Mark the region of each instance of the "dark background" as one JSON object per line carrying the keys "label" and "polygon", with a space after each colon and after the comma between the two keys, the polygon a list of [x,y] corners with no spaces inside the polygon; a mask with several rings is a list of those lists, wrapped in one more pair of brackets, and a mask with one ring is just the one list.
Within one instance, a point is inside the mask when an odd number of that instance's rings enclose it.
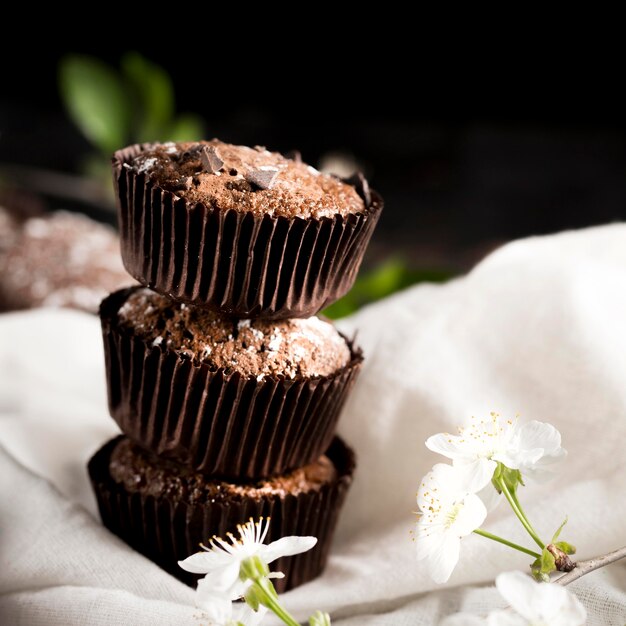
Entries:
{"label": "dark background", "polygon": [[[606,91],[605,79],[568,64],[564,72],[552,65],[542,77],[519,67],[485,73],[477,67],[457,68],[458,74],[410,63],[398,67],[395,56],[363,58],[357,66],[353,59],[302,59],[301,70],[296,72],[273,51],[264,58],[253,55],[243,62],[201,47],[198,52],[186,49],[174,54],[175,45],[151,44],[138,50],[167,69],[175,81],[178,110],[199,113],[207,121],[206,135],[237,143],[260,144],[281,151],[299,148],[305,160],[316,165],[328,151],[351,154],[364,168],[372,185],[385,197],[386,207],[371,248],[369,261],[399,253],[413,266],[459,272],[467,269],[490,249],[508,239],[620,220],[626,215],[626,146],[622,108]],[[95,55],[116,66],[125,47],[113,52],[85,45],[72,48],[62,42],[44,49],[35,61],[4,62],[0,106],[0,167],[15,164],[72,172],[90,147],[65,114],[58,94],[56,71],[59,58],[68,51]],[[50,207],[57,208],[72,204],[58,198],[47,198]]]}

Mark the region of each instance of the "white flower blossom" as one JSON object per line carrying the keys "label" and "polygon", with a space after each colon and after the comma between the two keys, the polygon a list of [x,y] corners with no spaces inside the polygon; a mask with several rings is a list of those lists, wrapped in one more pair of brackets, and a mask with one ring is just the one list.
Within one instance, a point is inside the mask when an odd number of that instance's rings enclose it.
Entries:
{"label": "white flower blossom", "polygon": [[196,603],[203,611],[203,617],[207,618],[210,622],[211,626],[237,626],[242,623],[245,626],[256,626],[260,623],[267,612],[266,608],[260,605],[256,612],[245,602],[237,603],[233,603],[228,594],[213,590],[210,583],[206,583],[206,579],[201,579],[198,584]]}
{"label": "white flower blossom", "polygon": [[487,514],[485,506],[478,496],[468,490],[464,475],[451,465],[437,464],[422,480],[417,495],[417,502],[419,509],[419,518],[416,525],[415,536],[418,560],[425,560],[429,573],[435,582],[442,583],[448,580],[459,559],[461,538],[470,534],[481,525]]}
{"label": "white flower blossom", "polygon": [[511,607],[510,609],[493,611],[485,618],[465,613],[459,613],[448,617],[441,622],[440,626],[579,626],[585,625],[587,615],[584,607],[576,597],[559,584],[535,582],[530,576],[518,571],[501,573],[496,580],[496,586],[499,592]]}
{"label": "white flower blossom", "polygon": [[[288,536],[268,544],[263,543],[267,535],[270,519],[261,519],[255,523],[251,518],[248,523],[238,526],[239,538],[228,532],[228,542],[218,537],[211,538],[209,547],[202,546],[203,550],[179,562],[179,566],[187,571],[198,574],[205,574],[204,578],[198,582],[196,601],[218,624],[229,622],[232,609],[232,601],[241,598],[252,582],[240,576],[242,564],[248,560],[257,557],[265,566],[281,557],[290,556],[304,552],[312,548],[317,542],[316,537],[306,537]],[[278,578],[284,576],[279,571],[267,574],[267,578]]]}
{"label": "white flower blossom", "polygon": [[518,418],[506,420],[496,413],[492,413],[490,419],[478,419],[473,417],[467,427],[459,429],[459,436],[443,433],[432,436],[426,441],[426,445],[430,450],[451,459],[454,465],[462,467],[471,479],[470,490],[476,493],[491,481],[498,462],[513,470],[519,470],[523,476],[539,478],[550,473],[551,466],[565,457],[567,452],[561,447],[561,436],[558,430],[549,424],[536,421],[520,423]]}
{"label": "white flower blossom", "polygon": [[488,626],[537,626],[541,625],[550,626],[582,626],[586,620],[586,610],[575,595],[569,593],[565,587],[551,583],[540,583],[535,581],[529,576],[518,571],[501,573],[496,579],[496,586],[499,592],[509,604],[519,617],[518,621],[507,621],[502,617],[503,611],[497,612],[489,616]]}

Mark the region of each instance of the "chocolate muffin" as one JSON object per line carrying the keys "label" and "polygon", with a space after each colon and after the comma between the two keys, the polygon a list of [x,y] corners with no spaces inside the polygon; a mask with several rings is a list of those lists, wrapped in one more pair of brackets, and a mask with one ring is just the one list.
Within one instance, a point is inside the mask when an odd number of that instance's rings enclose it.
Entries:
{"label": "chocolate muffin", "polygon": [[194,584],[198,577],[183,571],[176,563],[197,551],[198,543],[207,541],[212,535],[224,535],[251,518],[272,517],[268,542],[289,535],[314,536],[318,538],[317,546],[307,553],[278,562],[276,568],[287,575],[276,584],[280,591],[292,588],[319,575],[325,565],[336,521],[350,483],[354,466],[354,454],[340,439],[335,438],[325,455],[294,471],[271,479],[237,483],[211,478],[149,454],[125,437],[118,437],[105,445],[89,462],[89,471],[104,524],[122,539],[175,576],[189,584]]}
{"label": "chocolate muffin", "polygon": [[112,229],[83,215],[63,212],[22,220],[5,211],[0,211],[0,310],[11,310],[41,307],[71,307],[95,313],[102,299],[111,291],[134,282],[124,269],[119,257],[119,238]]}
{"label": "chocolate muffin", "polygon": [[244,479],[272,476],[314,462],[329,445],[343,404],[360,370],[362,360],[361,351],[336,331],[332,325],[317,318],[276,321],[262,320],[236,320],[205,309],[175,302],[147,289],[133,288],[114,293],[102,303],[101,316],[104,339],[110,413],[127,436],[155,454],[207,474]]}
{"label": "chocolate muffin", "polygon": [[116,153],[113,161],[121,229],[123,262],[130,273],[143,284],[179,301],[200,305],[241,318],[281,319],[311,316],[346,293],[352,285],[383,204],[379,196],[369,190],[363,178],[355,178],[355,186],[320,172],[298,160],[262,149],[237,146],[214,140],[207,142],[136,145]]}

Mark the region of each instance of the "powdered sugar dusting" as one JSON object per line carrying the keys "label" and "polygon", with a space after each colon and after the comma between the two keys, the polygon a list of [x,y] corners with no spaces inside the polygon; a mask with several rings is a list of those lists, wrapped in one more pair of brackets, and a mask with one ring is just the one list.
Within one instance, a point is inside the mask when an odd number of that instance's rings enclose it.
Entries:
{"label": "powdered sugar dusting", "polygon": [[153,157],[147,158],[141,163],[137,169],[137,173],[145,173],[150,171],[154,166],[157,162],[157,159]]}
{"label": "powdered sugar dusting", "polygon": [[205,362],[214,367],[234,370],[260,380],[267,376],[292,378],[328,376],[348,364],[351,359],[351,352],[345,340],[332,325],[315,317],[303,320],[268,321],[247,319],[236,321],[204,309],[176,303],[147,289],[139,288],[134,291],[118,311],[118,318],[123,326],[131,328],[135,334],[151,342],[160,336],[162,345],[198,362]]}

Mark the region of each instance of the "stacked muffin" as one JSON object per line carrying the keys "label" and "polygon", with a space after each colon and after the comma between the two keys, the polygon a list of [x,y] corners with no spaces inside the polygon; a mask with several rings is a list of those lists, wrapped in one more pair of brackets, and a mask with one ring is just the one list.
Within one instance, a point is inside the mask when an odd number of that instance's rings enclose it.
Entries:
{"label": "stacked muffin", "polygon": [[89,470],[104,524],[138,550],[187,583],[195,579],[176,564],[197,550],[199,542],[230,531],[251,517],[272,517],[268,541],[287,535],[314,535],[319,541],[314,549],[277,565],[286,575],[277,588],[288,589],[316,577],[324,567],[338,513],[352,478],[354,453],[333,433],[342,407],[361,367],[361,350],[315,314],[351,288],[383,203],[360,176],[349,183],[317,172],[294,155],[290,158],[261,149],[211,142],[136,145],[115,154],[114,166],[124,265],[143,286],[114,292],[101,305],[110,412],[125,435],[106,444],[90,461]]}

